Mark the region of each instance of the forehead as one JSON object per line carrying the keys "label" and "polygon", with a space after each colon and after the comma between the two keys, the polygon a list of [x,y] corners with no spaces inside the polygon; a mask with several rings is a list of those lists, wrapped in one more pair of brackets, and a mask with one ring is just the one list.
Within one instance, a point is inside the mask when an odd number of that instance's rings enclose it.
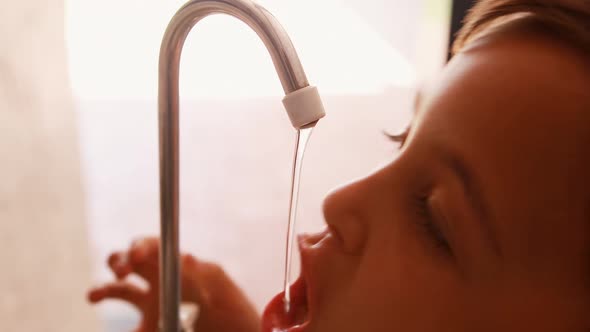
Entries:
{"label": "forehead", "polygon": [[[590,138],[590,70],[586,59],[572,51],[539,38],[520,39],[516,37],[481,44],[456,56],[437,79],[422,94],[417,116],[417,120],[424,117],[436,118],[429,130],[445,130],[445,136],[473,136],[461,145],[479,144],[476,148],[499,152],[507,157],[522,157],[526,154],[535,160],[548,162],[566,154],[571,157],[574,152],[581,157],[588,155],[587,150]],[[456,137],[466,141],[468,137]]]}
{"label": "forehead", "polygon": [[[456,56],[439,77],[423,92],[421,104],[415,121],[423,140],[430,140],[450,148],[460,155],[471,168],[480,182],[498,225],[498,231],[516,243],[525,234],[540,233],[536,238],[540,245],[547,240],[548,235],[559,236],[554,230],[563,219],[581,220],[588,208],[590,185],[587,173],[590,131],[590,74],[585,63],[576,55],[563,48],[536,39],[516,40],[508,39],[480,45]],[[572,235],[564,230],[563,237],[567,238]]]}

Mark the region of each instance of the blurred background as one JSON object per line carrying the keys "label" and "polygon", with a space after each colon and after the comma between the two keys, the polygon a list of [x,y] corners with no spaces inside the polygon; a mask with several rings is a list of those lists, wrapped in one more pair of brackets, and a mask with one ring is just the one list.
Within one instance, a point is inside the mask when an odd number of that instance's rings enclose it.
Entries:
{"label": "blurred background", "polygon": [[[87,287],[113,278],[104,264],[110,251],[127,248],[133,239],[159,233],[157,98],[157,66],[160,43],[167,23],[185,0],[44,0],[20,1],[0,0],[0,158],[2,170],[0,181],[0,331],[130,331],[139,316],[132,308],[116,302],[91,307],[84,301]],[[281,289],[292,161],[296,135],[281,104],[282,89],[267,51],[254,32],[238,20],[224,16],[212,16],[199,23],[186,40],[181,67],[181,247],[199,257],[220,262],[260,308]],[[297,231],[322,230],[321,198],[332,188],[367,173],[395,157],[396,148],[383,137],[383,130],[394,133],[404,128],[409,118],[415,89],[435,75],[446,61],[453,6],[452,0],[258,0],[281,21],[297,49],[310,82],[320,88],[327,114],[314,131],[304,160]]]}

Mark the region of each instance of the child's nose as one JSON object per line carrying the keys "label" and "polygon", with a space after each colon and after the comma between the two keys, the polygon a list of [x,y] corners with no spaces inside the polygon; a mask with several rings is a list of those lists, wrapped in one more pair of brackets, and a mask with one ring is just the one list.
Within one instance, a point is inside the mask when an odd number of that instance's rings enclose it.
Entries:
{"label": "child's nose", "polygon": [[323,212],[326,223],[328,224],[340,239],[344,251],[349,254],[359,254],[363,251],[366,241],[368,228],[365,209],[366,209],[367,194],[365,196],[364,180],[359,180],[331,191],[324,200],[323,207]]}

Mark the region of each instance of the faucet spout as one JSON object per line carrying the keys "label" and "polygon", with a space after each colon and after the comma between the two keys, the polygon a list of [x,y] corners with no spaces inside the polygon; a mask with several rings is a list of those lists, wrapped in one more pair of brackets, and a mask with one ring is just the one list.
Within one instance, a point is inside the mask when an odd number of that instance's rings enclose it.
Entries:
{"label": "faucet spout", "polygon": [[159,89],[158,96],[159,118],[160,184],[160,221],[161,225],[160,278],[160,330],[167,332],[176,332],[180,331],[179,312],[180,302],[179,255],[179,128],[179,66],[182,49],[187,36],[196,23],[211,14],[225,14],[233,16],[243,21],[258,34],[268,49],[286,95],[283,102],[292,123],[297,129],[316,122],[325,115],[322,104],[316,89],[310,86],[297,54],[286,32],[274,17],[263,7],[250,0],[192,0],[185,4],[170,21],[161,45],[159,63]]}

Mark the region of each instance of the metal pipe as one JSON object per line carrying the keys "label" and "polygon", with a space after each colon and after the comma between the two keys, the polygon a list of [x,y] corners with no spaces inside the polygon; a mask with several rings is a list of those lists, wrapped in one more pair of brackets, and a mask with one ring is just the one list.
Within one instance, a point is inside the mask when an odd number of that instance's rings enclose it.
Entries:
{"label": "metal pipe", "polygon": [[262,40],[269,52],[286,94],[310,86],[296,52],[287,34],[275,18],[264,8],[249,0],[193,0],[184,5],[173,17],[165,33],[161,46],[159,64],[159,127],[161,242],[160,263],[160,330],[167,332],[178,332],[180,328],[179,315],[180,298],[179,251],[179,62],[185,39],[195,24],[205,17],[214,14],[225,14],[233,16],[243,21],[255,31]]}

